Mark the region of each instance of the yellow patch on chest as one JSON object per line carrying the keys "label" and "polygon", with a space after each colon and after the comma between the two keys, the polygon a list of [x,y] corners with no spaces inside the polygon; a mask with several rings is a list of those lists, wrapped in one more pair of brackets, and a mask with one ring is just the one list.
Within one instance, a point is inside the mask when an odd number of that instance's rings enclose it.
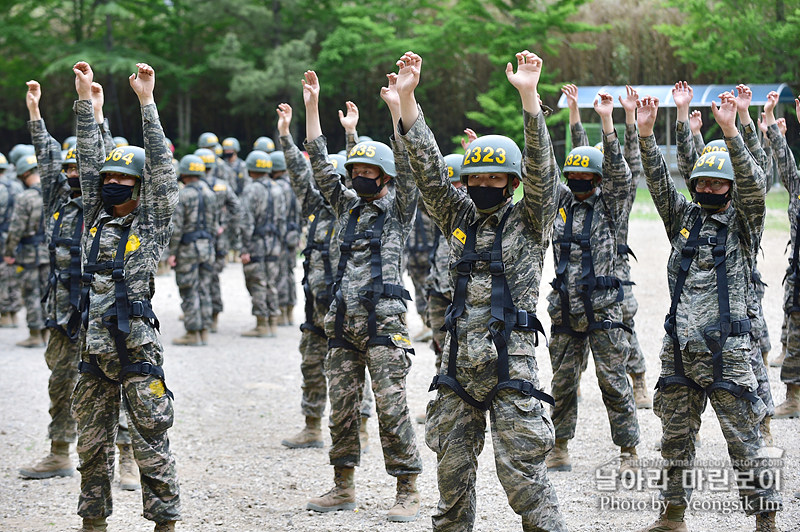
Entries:
{"label": "yellow patch on chest", "polygon": [[453,232],[453,236],[454,236],[463,244],[467,243],[466,242],[466,235],[460,228],[456,228]]}

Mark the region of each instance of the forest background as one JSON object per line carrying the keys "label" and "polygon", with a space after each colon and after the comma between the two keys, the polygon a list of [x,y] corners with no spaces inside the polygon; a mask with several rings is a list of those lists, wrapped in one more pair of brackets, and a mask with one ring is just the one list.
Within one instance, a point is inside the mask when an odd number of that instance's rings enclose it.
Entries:
{"label": "forest background", "polygon": [[[282,101],[295,107],[294,133],[298,143],[304,136],[301,79],[304,70],[316,69],[321,81],[322,124],[332,152],[342,149],[345,140],[336,113],[350,99],[360,108],[359,133],[386,141],[392,126],[378,90],[402,53],[411,49],[424,57],[423,79],[417,96],[444,153],[454,151],[463,128],[472,126],[479,134],[500,133],[522,141],[520,99],[502,71],[515,52],[527,48],[545,59],[541,91],[544,102],[555,109],[562,83],[582,85],[655,85],[687,80],[692,84],[788,83],[796,94],[800,87],[800,0],[532,0],[359,0],[353,3],[324,0],[0,0],[0,152],[17,143],[28,143],[25,81],[35,78],[43,84],[42,111],[51,133],[61,141],[73,133],[72,103],[76,97],[71,66],[79,60],[89,61],[106,93],[105,115],[110,119],[113,134],[126,136],[133,145],[141,142],[141,120],[136,100],[126,80],[139,60],[150,63],[157,72],[156,98],[167,134],[177,146],[177,157],[193,150],[201,131],[239,138],[245,156],[256,137],[266,135],[277,141],[275,107]],[[565,108],[548,119],[558,157],[563,157],[567,113]],[[798,122],[792,118],[787,136],[794,149],[800,151]],[[718,138],[708,107],[703,110],[706,139]],[[583,121],[597,122],[593,110],[584,110]],[[779,112],[793,118],[795,110],[785,105]],[[614,118],[621,122],[624,116],[620,109]],[[660,138],[664,126],[655,128]]]}

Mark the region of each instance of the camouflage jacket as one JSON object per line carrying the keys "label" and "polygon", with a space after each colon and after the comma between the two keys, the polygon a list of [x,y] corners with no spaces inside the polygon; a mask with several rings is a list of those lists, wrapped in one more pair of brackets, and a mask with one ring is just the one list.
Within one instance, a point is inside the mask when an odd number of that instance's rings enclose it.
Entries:
{"label": "camouflage jacket", "polygon": [[13,213],[16,199],[24,190],[23,184],[9,172],[0,174],[0,253],[5,253],[5,244]]}
{"label": "camouflage jacket", "polygon": [[219,217],[218,225],[222,228],[222,232],[217,235],[216,244],[217,253],[223,254],[227,252],[227,239],[237,238],[240,223],[241,213],[241,203],[238,197],[230,185],[228,181],[217,177],[214,172],[206,172],[202,179],[214,193],[216,197],[216,201]]}
{"label": "camouflage jacket", "polygon": [[[619,243],[618,226],[621,220],[629,216],[631,188],[631,172],[622,154],[616,132],[603,135],[604,150],[603,177],[599,189],[591,196],[583,201],[577,200],[567,186],[559,184],[557,194],[557,208],[553,236],[553,257],[557,268],[561,257],[561,246],[557,241],[564,237],[570,210],[573,211],[571,231],[574,238],[581,235],[587,215],[593,210],[590,232],[590,248],[595,276],[616,277],[618,259],[617,248]],[[568,293],[570,314],[578,318],[577,331],[589,326],[582,297],[583,283],[582,251],[580,245],[573,243],[570,247],[570,255],[564,275]],[[617,288],[597,288],[592,293],[591,300],[594,311],[598,311],[615,303],[619,293]],[[560,313],[561,295],[554,288],[547,297],[551,314]]]}
{"label": "camouflage jacket", "polygon": [[238,158],[235,162],[229,163],[219,158],[217,160],[217,167],[227,167],[228,171],[223,177],[228,179],[228,181],[233,187],[235,193],[240,197],[247,185],[253,182],[246,168],[245,162]]}
{"label": "camouflage jacket", "polygon": [[[448,238],[451,265],[459,260],[464,250],[468,228],[476,223],[476,252],[491,250],[499,224],[506,212],[511,211],[502,232],[502,253],[506,280],[516,308],[535,313],[539,292],[542,266],[554,221],[556,189],[559,172],[543,113],[536,116],[524,112],[525,140],[523,181],[524,196],[516,205],[509,202],[489,215],[479,213],[470,197],[450,184],[447,166],[421,111],[419,118],[401,138],[407,147],[414,178],[433,221]],[[475,367],[497,358],[497,349],[487,334],[491,311],[491,276],[488,262],[476,262],[468,282],[464,312],[457,322],[459,351],[457,359],[457,367]],[[532,333],[513,330],[508,343],[508,355],[533,356],[535,339]],[[449,355],[449,340],[445,340],[444,361]],[[457,277],[451,269],[453,283]]]}
{"label": "camouflage jacket", "polygon": [[[59,225],[58,239],[72,239],[77,230],[78,241],[75,245],[80,246],[83,232],[83,222],[82,217],[83,205],[81,196],[72,198],[70,188],[62,171],[61,146],[47,131],[44,120],[28,121],[28,125],[37,154],[41,179],[46,234],[49,244],[49,252],[53,254],[51,262],[51,274],[57,282],[50,287],[46,306],[47,318],[63,326],[69,321],[73,311],[70,301],[70,282],[71,276],[69,270],[71,258],[70,247],[67,243],[54,244],[54,226]],[[76,227],[79,220],[81,227]]]}
{"label": "camouflage jacket", "polygon": [[285,223],[287,207],[280,187],[267,176],[254,180],[245,187],[240,198],[242,210],[240,220],[241,254],[251,254],[251,261],[276,260],[282,255],[283,246],[282,236],[285,232]]}
{"label": "camouflage jacket", "polygon": [[288,252],[294,255],[299,244],[302,228],[300,203],[295,193],[288,177],[285,174],[280,177],[271,180],[279,187],[284,197],[283,201],[286,206],[285,225],[285,231],[283,235],[283,245]]}
{"label": "camouflage jacket", "polygon": [[[689,201],[676,189],[653,135],[639,139],[648,187],[656,207],[664,223],[671,248],[667,266],[669,288],[671,298],[680,266],[683,249],[690,231],[699,216],[703,220],[699,238],[716,237],[719,228],[727,225],[726,258],[731,320],[741,320],[747,317],[750,286],[750,268],[758,249],[764,223],[765,205],[764,174],[746,147],[741,136],[725,139],[733,165],[736,182],[731,192],[732,198],[730,206],[723,212],[710,215],[698,205]],[[677,308],[675,319],[675,328],[680,348],[695,352],[709,352],[703,334],[707,327],[717,326],[720,318],[716,274],[711,246],[699,246],[698,252],[691,264]],[[750,336],[742,335],[728,337],[725,349],[750,348]]]}
{"label": "camouflage jacket", "polygon": [[425,208],[423,203],[418,206],[412,231],[406,244],[406,258],[409,267],[418,268],[430,268],[431,264],[430,257],[436,235],[434,230],[435,226]]}
{"label": "camouflage jacket", "polygon": [[[379,214],[383,212],[385,216],[380,248],[383,284],[403,285],[401,269],[405,242],[413,224],[419,192],[413,184],[405,148],[393,140],[392,144],[396,173],[388,186],[388,192],[384,197],[371,201],[364,201],[352,190],[345,187],[327,157],[327,141],[323,135],[309,142],[305,142],[305,148],[309,155],[316,181],[320,191],[330,204],[337,218],[335,234],[337,238],[336,246],[340,245],[352,210],[359,206],[361,211],[355,226],[355,233],[359,234],[371,229]],[[351,255],[345,266],[339,286],[347,314],[351,316],[368,316],[368,311],[361,303],[359,297],[361,292],[371,290],[371,253],[368,241],[363,239],[353,243]],[[375,308],[378,318],[406,313],[406,305],[404,300],[382,297]],[[331,307],[332,311],[338,307],[335,300]]]}
{"label": "camouflage jacket", "polygon": [[40,266],[48,263],[48,255],[43,216],[43,198],[40,184],[29,187],[14,198],[14,207],[5,244],[5,256],[15,256],[17,268]]}
{"label": "camouflage jacket", "polygon": [[[306,281],[312,295],[315,299],[326,294],[330,288],[325,278],[325,267],[322,246],[330,233],[329,244],[327,248],[329,266],[332,276],[335,277],[339,256],[339,249],[334,234],[336,221],[336,217],[331,207],[313,183],[311,167],[294,142],[292,136],[280,136],[280,142],[283,150],[292,187],[301,207],[301,216],[309,221],[308,247],[314,244],[314,248],[309,249],[309,254],[305,257],[309,264]],[[312,225],[314,229],[313,239],[310,232]]]}
{"label": "camouflage jacket", "polygon": [[[790,223],[790,241],[792,252],[797,243],[797,239],[800,211],[800,178],[792,151],[788,147],[785,137],[781,133],[775,123],[768,128],[767,133],[776,163],[779,176],[784,187],[789,193],[788,215]],[[799,282],[790,263],[786,277],[786,298],[793,297],[794,286]],[[786,304],[792,303],[787,299]]]}
{"label": "camouflage jacket", "polygon": [[[166,142],[155,103],[141,108],[144,134],[145,164],[140,186],[140,203],[134,211],[122,217],[114,217],[104,211],[101,196],[102,178],[99,172],[105,158],[105,144],[94,118],[90,100],[78,100],[74,107],[78,117],[77,134],[78,138],[77,151],[84,205],[85,226],[82,259],[85,268],[94,239],[100,238],[97,262],[114,260],[122,233],[130,227],[125,249],[124,265],[125,281],[129,301],[148,300],[153,296],[151,285],[161,255],[168,245],[172,231],[171,218],[178,201],[178,187],[171,154]],[[115,284],[109,270],[93,274],[89,294],[88,327],[85,333],[84,353],[90,355],[117,353],[114,341],[109,331],[103,324],[103,315],[115,305]],[[156,332],[143,318],[130,317],[130,333],[125,340],[129,350],[151,343],[161,347]]]}
{"label": "camouflage jacket", "polygon": [[208,264],[213,262],[215,257],[215,237],[219,223],[219,210],[217,206],[217,195],[201,180],[197,180],[182,187],[179,192],[179,202],[172,217],[173,231],[169,246],[169,254],[176,256],[178,264]]}

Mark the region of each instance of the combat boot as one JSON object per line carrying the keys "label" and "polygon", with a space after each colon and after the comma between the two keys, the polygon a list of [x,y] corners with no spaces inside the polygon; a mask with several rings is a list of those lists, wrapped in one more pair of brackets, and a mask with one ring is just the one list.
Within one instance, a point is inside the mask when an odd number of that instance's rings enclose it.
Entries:
{"label": "combat boot", "polygon": [[664,511],[655,522],[637,531],[638,532],[690,532],[684,521],[685,506],[678,506],[668,503]]}
{"label": "combat boot", "polygon": [[174,345],[193,346],[199,346],[203,345],[201,337],[199,331],[187,331],[184,335],[173,339],[172,342]]}
{"label": "combat boot", "polygon": [[369,452],[369,435],[367,429],[367,424],[369,417],[365,416],[361,416],[361,423],[359,429],[359,438],[361,453],[365,454]]}
{"label": "combat boot", "polygon": [[621,478],[626,472],[631,472],[631,474],[635,476],[639,474],[638,454],[635,447],[621,447],[619,473]]}
{"label": "combat boot", "polygon": [[286,324],[290,326],[294,326],[293,315],[294,306],[290,305],[286,307]]}
{"label": "combat boot", "polygon": [[289,448],[322,448],[323,444],[321,428],[321,418],[317,417],[306,416],[305,421],[305,427],[297,434],[290,438],[282,440],[281,444]]}
{"label": "combat boot", "polygon": [[787,384],[786,398],[784,402],[775,408],[775,412],[773,418],[777,419],[794,418],[800,416],[800,385],[791,384]]}
{"label": "combat boot", "polygon": [[287,309],[284,305],[279,308],[280,311],[280,315],[276,317],[277,323],[278,326],[282,327],[288,325],[287,314]]}
{"label": "combat boot", "polygon": [[770,416],[765,416],[760,423],[760,431],[764,442],[764,446],[768,447],[772,447],[774,444],[774,440],[771,434],[770,423]]}
{"label": "combat boot", "polygon": [[319,512],[328,512],[340,510],[350,510],[356,508],[354,481],[354,467],[344,467],[334,466],[334,488],[329,491],[320,497],[310,499],[305,508]]}
{"label": "combat boot", "polygon": [[134,491],[141,488],[140,482],[140,478],[137,465],[134,458],[131,444],[118,444],[119,456],[119,480],[121,489],[129,491]]}
{"label": "combat boot", "polygon": [[270,316],[267,322],[267,337],[276,337],[277,333],[278,317],[276,316]]}
{"label": "combat boot", "polygon": [[156,523],[154,530],[154,532],[175,532],[175,527],[176,521],[167,521],[160,523]]}
{"label": "combat boot", "polygon": [[107,529],[107,525],[106,518],[102,518],[94,519],[90,519],[84,518],[82,522],[82,527],[79,532],[105,532]]}
{"label": "combat boot", "polygon": [[768,512],[760,513],[756,515],[756,525],[755,532],[780,532],[780,530],[777,526],[775,521],[776,517],[776,512]]}
{"label": "combat boot", "polygon": [[563,439],[557,438],[555,441],[555,445],[546,458],[546,464],[548,471],[571,471],[571,462],[568,453],[568,439]]}
{"label": "combat boot", "polygon": [[37,329],[29,329],[29,338],[15,343],[16,345],[21,347],[30,348],[45,347],[45,343],[43,339],[42,332]]}
{"label": "combat boot", "polygon": [[0,317],[0,328],[16,328],[17,326],[15,317],[15,313],[7,312],[2,314]]}
{"label": "combat boot", "polygon": [[633,385],[634,398],[637,409],[652,409],[652,401],[647,392],[647,386],[644,372],[641,373],[631,374]]}
{"label": "combat boot", "polygon": [[768,361],[768,357],[769,351],[763,351],[762,349],[762,357],[764,365],[768,367],[769,363]]}
{"label": "combat boot", "polygon": [[418,474],[408,474],[397,476],[397,485],[396,500],[394,506],[387,512],[387,520],[394,522],[408,522],[416,520],[419,514],[420,506],[420,496],[415,484]]}
{"label": "combat boot", "polygon": [[267,318],[262,316],[257,316],[257,323],[255,328],[251,330],[241,333],[241,336],[246,337],[265,337],[270,336],[270,332]]}
{"label": "combat boot", "polygon": [[202,329],[199,331],[202,344],[203,345],[207,345],[208,343],[209,336],[208,329]]}
{"label": "combat boot", "polygon": [[770,362],[769,365],[771,367],[780,367],[782,366],[785,359],[787,349],[785,344],[782,347],[781,354],[778,358]]}
{"label": "combat boot", "polygon": [[210,332],[213,333],[217,333],[218,331],[218,319],[219,313],[214,312],[212,315],[212,323],[210,328]]}
{"label": "combat boot", "polygon": [[51,441],[51,451],[47,456],[31,467],[19,469],[20,477],[34,479],[42,479],[60,476],[73,476],[74,470],[69,455],[69,442],[63,442]]}

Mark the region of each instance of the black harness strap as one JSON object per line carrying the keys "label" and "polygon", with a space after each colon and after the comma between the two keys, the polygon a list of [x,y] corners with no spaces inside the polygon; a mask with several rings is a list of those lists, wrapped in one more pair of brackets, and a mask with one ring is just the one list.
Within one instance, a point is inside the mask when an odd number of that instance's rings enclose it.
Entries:
{"label": "black harness strap", "polygon": [[[78,370],[82,373],[89,373],[119,385],[127,374],[152,375],[164,380],[164,373],[162,368],[147,362],[131,363],[126,343],[127,337],[130,333],[130,318],[141,318],[157,331],[161,328],[159,322],[153,311],[149,298],[144,297],[140,300],[129,301],[125,273],[125,252],[131,228],[130,225],[123,228],[114,258],[110,261],[97,262],[101,233],[106,220],[102,220],[98,225],[84,269],[82,280],[84,288],[81,295],[81,313],[85,327],[88,328],[89,301],[89,292],[95,273],[111,271],[111,277],[114,282],[115,300],[114,304],[102,317],[102,323],[109,331],[114,341],[122,370],[115,380],[104,374],[100,368],[95,355],[91,355],[89,362],[80,361]],[[165,385],[165,390],[169,397],[175,399],[172,393]]]}
{"label": "black harness strap", "polygon": [[[800,243],[798,243],[798,238],[796,234],[793,242],[791,242],[792,248],[792,254],[789,262],[791,275],[793,276],[793,287],[791,305],[787,312],[790,313],[800,312]],[[796,225],[795,226],[800,232],[800,211],[799,209],[795,216]]]}
{"label": "black harness strap", "polygon": [[[508,343],[512,330],[529,331],[536,335],[534,345],[538,345],[538,333],[544,334],[543,327],[533,312],[517,309],[514,304],[505,275],[505,268],[502,255],[502,233],[511,210],[509,207],[498,225],[491,251],[478,253],[475,250],[479,220],[468,227],[461,258],[453,265],[457,274],[454,292],[453,301],[446,314],[444,327],[450,334],[450,348],[447,373],[435,375],[428,391],[436,390],[441,386],[447,386],[470,406],[484,411],[489,409],[494,398],[499,391],[505,389],[516,390],[526,396],[531,396],[554,406],[554,401],[551,396],[535,388],[530,381],[510,378],[508,354]],[[498,354],[497,363],[498,382],[482,401],[472,397],[456,379],[456,365],[458,350],[458,340],[457,319],[462,316],[465,309],[468,283],[471,277],[473,266],[476,262],[489,262],[489,271],[492,276],[490,303],[491,316],[487,324],[488,333],[494,344]]]}
{"label": "black harness strap", "polygon": [[254,228],[253,237],[259,237],[265,239],[265,256],[251,256],[251,262],[274,262],[278,260],[278,256],[271,256],[267,255],[266,240],[267,236],[272,236],[273,240],[280,237],[278,228],[274,222],[274,206],[273,193],[270,189],[270,185],[263,181],[264,177],[260,179],[255,179],[254,182],[259,184],[264,187],[267,194],[267,206],[264,212],[264,217],[261,223]]}
{"label": "black harness strap", "polygon": [[[21,238],[17,247],[17,254],[23,245],[34,245],[35,257],[34,262],[30,263],[19,263],[19,266],[26,268],[36,268],[39,264],[39,250],[38,245],[45,241],[44,216],[42,212],[39,219],[39,223],[35,234]],[[33,186],[28,188],[35,190],[42,197],[42,192],[40,186]]]}
{"label": "black harness strap", "polygon": [[[302,252],[304,256],[302,285],[305,296],[305,310],[306,322],[300,325],[300,331],[308,331],[322,338],[327,338],[323,329],[314,325],[313,318],[315,302],[325,306],[330,304],[330,290],[333,284],[333,276],[330,261],[330,244],[333,231],[333,224],[329,229],[322,243],[314,242],[320,217],[321,210],[315,216],[309,227],[306,246]],[[313,294],[309,283],[309,276],[311,265],[311,256],[314,251],[318,251],[323,264],[326,291],[318,294]]]}
{"label": "black harness strap", "polygon": [[[556,270],[556,276],[551,285],[560,295],[561,325],[551,325],[551,334],[566,334],[579,339],[584,339],[592,332],[596,330],[608,330],[620,328],[631,334],[631,329],[622,322],[614,322],[609,319],[601,321],[596,320],[592,299],[593,292],[597,289],[618,289],[617,302],[622,301],[624,296],[622,288],[624,283],[616,277],[610,276],[595,276],[591,246],[591,228],[594,212],[592,204],[584,203],[588,208],[584,221],[582,232],[579,236],[574,236],[572,228],[575,208],[583,203],[573,203],[568,212],[565,222],[564,236],[553,241],[559,245],[560,253],[559,260]],[[570,310],[569,291],[566,274],[572,245],[578,245],[581,249],[581,265],[580,296],[588,322],[587,330],[582,332],[573,330],[570,325]]]}
{"label": "black harness strap", "polygon": [[[57,286],[59,282],[67,288],[69,292],[70,315],[68,319],[66,328],[58,324],[56,319],[47,319],[45,323],[46,327],[57,329],[66,336],[71,342],[75,342],[79,336],[81,319],[80,307],[82,270],[81,265],[81,238],[83,230],[83,212],[81,208],[76,215],[75,226],[71,238],[64,238],[60,236],[60,232],[63,218],[60,213],[55,222],[49,246],[50,270],[46,291],[42,298],[42,302],[46,301],[50,293],[56,298]],[[63,246],[68,248],[70,253],[70,263],[66,273],[56,267],[56,252],[57,246]]]}
{"label": "black harness strap", "polygon": [[430,254],[434,251],[436,244],[432,244],[428,241],[428,237],[423,218],[422,212],[418,209],[415,217],[414,226],[414,245],[409,245],[407,250],[411,253],[418,254]]}
{"label": "black harness strap", "polygon": [[206,217],[206,210],[204,194],[201,186],[195,183],[191,183],[185,186],[196,190],[198,197],[198,214],[194,231],[186,232],[182,235],[180,243],[185,244],[195,243],[196,241],[201,239],[214,240],[214,235],[208,229]]}
{"label": "black harness strap", "polygon": [[[673,341],[673,350],[675,375],[659,377],[656,389],[672,385],[683,385],[708,394],[717,389],[722,389],[738,397],[743,397],[755,403],[759,400],[758,396],[748,388],[723,379],[723,350],[728,337],[748,334],[751,329],[750,319],[731,321],[728,279],[726,263],[726,244],[728,233],[727,225],[720,227],[715,237],[699,238],[700,230],[703,224],[702,216],[698,215],[681,252],[682,256],[675,284],[669,313],[666,317],[664,326],[666,331]],[[717,325],[708,327],[703,332],[704,340],[712,354],[713,382],[705,388],[686,376],[676,328],[676,313],[681,294],[692,263],[702,245],[712,246],[717,284],[718,300],[720,319]],[[719,337],[715,338],[711,333],[718,333]]]}

